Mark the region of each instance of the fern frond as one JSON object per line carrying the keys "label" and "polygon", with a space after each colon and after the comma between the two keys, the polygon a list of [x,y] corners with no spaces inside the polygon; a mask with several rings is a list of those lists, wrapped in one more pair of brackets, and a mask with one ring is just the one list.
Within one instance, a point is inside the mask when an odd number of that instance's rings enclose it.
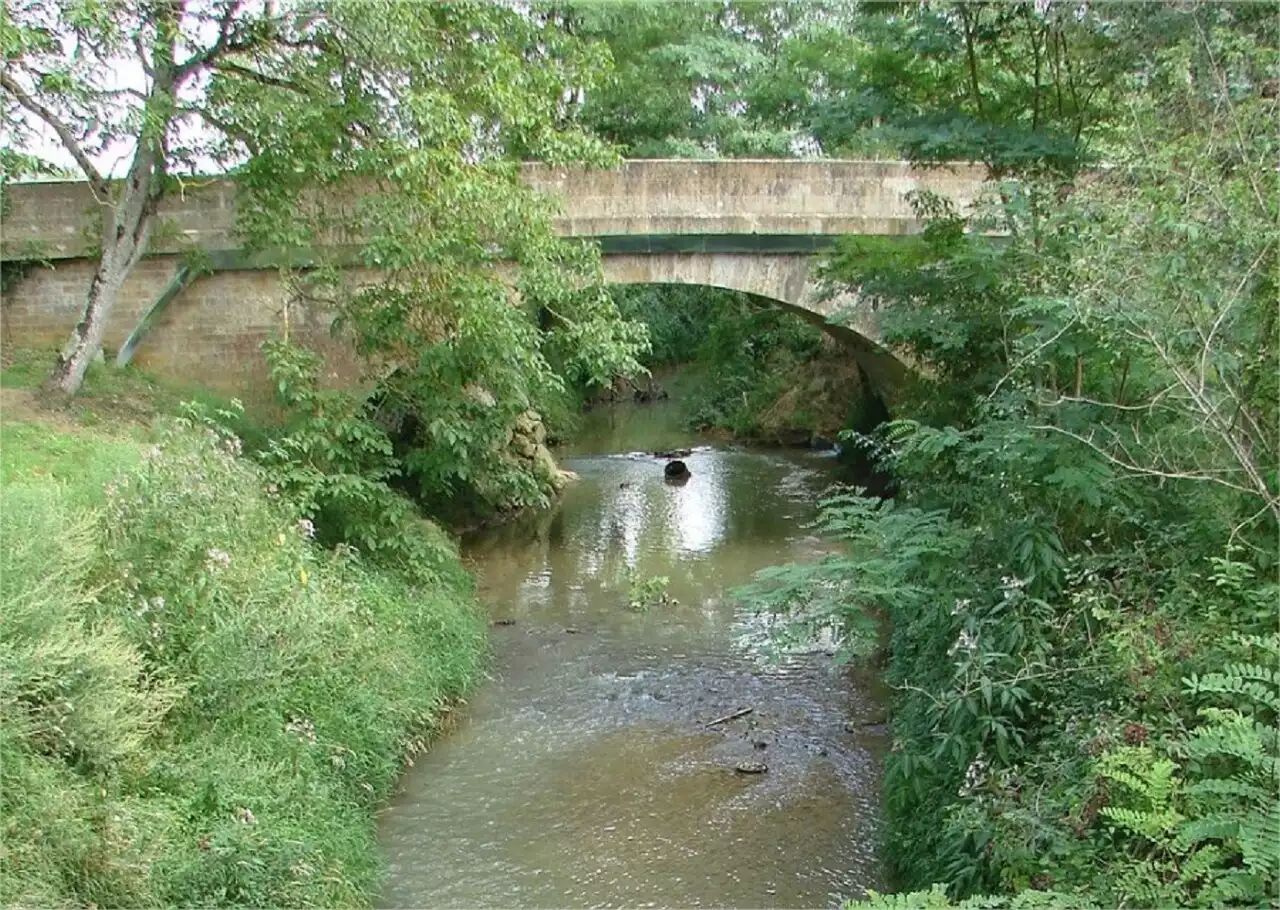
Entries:
{"label": "fern frond", "polygon": [[1229,695],[1241,698],[1254,705],[1264,707],[1280,715],[1280,671],[1255,664],[1232,664],[1225,673],[1213,673],[1202,676],[1193,676],[1184,679],[1184,687],[1190,695]]}
{"label": "fern frond", "polygon": [[1265,812],[1252,812],[1239,823],[1239,844],[1245,867],[1250,871],[1263,875],[1275,875],[1277,866],[1280,862],[1280,802],[1273,801]]}
{"label": "fern frond", "polygon": [[882,894],[871,889],[863,900],[846,902],[843,906],[843,910],[938,910],[954,907],[946,894],[945,888],[940,884],[934,884],[930,890],[889,894]]}
{"label": "fern frond", "polygon": [[1119,807],[1107,807],[1101,810],[1101,814],[1115,822],[1123,829],[1143,837],[1159,845],[1168,840],[1169,836],[1185,819],[1180,813],[1171,808],[1156,812],[1145,812]]}
{"label": "fern frond", "polygon": [[1223,857],[1223,852],[1218,846],[1210,845],[1199,848],[1186,859],[1181,865],[1180,874],[1181,881],[1185,884],[1192,884],[1210,875]]}
{"label": "fern frond", "polygon": [[1218,875],[1207,889],[1204,896],[1215,906],[1224,903],[1245,903],[1257,906],[1266,896],[1264,882],[1258,875],[1241,870],[1227,870]]}
{"label": "fern frond", "polygon": [[1215,839],[1225,840],[1237,837],[1240,827],[1239,820],[1214,816],[1190,820],[1182,825],[1171,847],[1177,852],[1182,852],[1206,840]]}
{"label": "fern frond", "polygon": [[1202,759],[1218,756],[1228,756],[1236,758],[1255,768],[1262,769],[1267,766],[1266,744],[1272,739],[1270,728],[1237,713],[1211,709],[1207,709],[1201,712],[1212,721],[1209,725],[1198,728],[1194,734],[1183,743],[1183,750],[1189,758]]}
{"label": "fern frond", "polygon": [[1233,639],[1244,646],[1259,649],[1274,658],[1280,658],[1280,632],[1274,632],[1263,635],[1249,635],[1238,633],[1233,634]]}
{"label": "fern frond", "polygon": [[1253,802],[1261,803],[1274,796],[1273,791],[1238,777],[1222,779],[1214,778],[1196,781],[1187,785],[1186,791],[1189,795],[1200,796],[1232,796]]}
{"label": "fern frond", "polygon": [[1138,906],[1157,907],[1165,907],[1179,905],[1179,887],[1163,884],[1169,869],[1148,859],[1131,865],[1124,869],[1119,882],[1122,891],[1133,899],[1127,902]]}

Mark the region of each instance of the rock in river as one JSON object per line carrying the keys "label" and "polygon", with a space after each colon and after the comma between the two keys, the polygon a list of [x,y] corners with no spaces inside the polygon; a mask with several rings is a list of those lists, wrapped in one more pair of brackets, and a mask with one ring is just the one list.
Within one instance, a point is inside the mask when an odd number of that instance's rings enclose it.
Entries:
{"label": "rock in river", "polygon": [[761,774],[767,772],[768,766],[762,762],[750,760],[745,760],[738,763],[735,767],[735,771],[742,774]]}

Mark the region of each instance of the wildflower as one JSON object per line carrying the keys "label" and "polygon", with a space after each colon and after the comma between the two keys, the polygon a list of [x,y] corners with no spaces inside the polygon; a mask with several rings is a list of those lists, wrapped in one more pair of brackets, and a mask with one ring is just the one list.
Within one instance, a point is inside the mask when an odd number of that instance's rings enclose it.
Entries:
{"label": "wildflower", "polygon": [[1012,593],[1022,589],[1028,584],[1029,579],[1022,579],[1015,577],[1007,576],[1003,576],[1001,580],[1001,587],[1005,594],[1006,599],[1011,598]]}
{"label": "wildflower", "polygon": [[959,796],[964,797],[969,796],[986,782],[986,775],[989,765],[980,753],[969,765],[966,771],[964,783],[958,792]]}
{"label": "wildflower", "polygon": [[978,644],[976,637],[970,633],[967,629],[963,629],[960,633],[955,643],[948,649],[948,656],[954,655],[959,651],[963,651],[966,653],[972,653],[977,650]]}
{"label": "wildflower", "polygon": [[206,551],[207,562],[206,566],[211,571],[217,568],[225,568],[229,567],[231,559],[229,554],[225,551],[217,548],[211,548]]}
{"label": "wildflower", "polygon": [[285,727],[285,732],[296,736],[301,740],[311,745],[316,744],[316,733],[314,724],[311,720],[290,715]]}

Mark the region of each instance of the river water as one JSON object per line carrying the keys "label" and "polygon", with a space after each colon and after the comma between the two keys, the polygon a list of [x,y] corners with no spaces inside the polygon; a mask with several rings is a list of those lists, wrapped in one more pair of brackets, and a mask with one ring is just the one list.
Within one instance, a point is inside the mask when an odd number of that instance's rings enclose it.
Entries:
{"label": "river water", "polygon": [[[384,907],[826,907],[884,885],[876,852],[882,736],[859,726],[879,718],[883,698],[873,681],[838,669],[820,648],[768,661],[751,645],[761,624],[728,594],[763,566],[820,555],[824,545],[803,528],[825,486],[840,477],[836,462],[817,453],[750,450],[722,445],[701,447],[686,459],[693,476],[681,487],[664,483],[663,460],[625,453],[699,444],[679,429],[670,406],[653,405],[596,412],[560,462],[581,476],[553,511],[471,540],[464,551],[495,624],[491,676],[462,710],[457,727],[420,758],[380,820],[380,837],[391,871],[380,902]],[[667,576],[674,603],[630,610],[628,572],[634,577]],[[746,775],[734,769],[740,762],[762,762],[767,772]],[[752,713],[709,728],[707,722],[746,708]]]}

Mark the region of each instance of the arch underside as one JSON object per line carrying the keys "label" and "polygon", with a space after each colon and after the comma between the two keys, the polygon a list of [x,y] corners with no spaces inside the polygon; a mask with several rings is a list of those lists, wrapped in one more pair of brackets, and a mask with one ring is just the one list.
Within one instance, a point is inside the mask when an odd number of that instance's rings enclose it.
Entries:
{"label": "arch underside", "polygon": [[812,255],[789,253],[778,254],[701,252],[687,253],[605,254],[601,259],[604,275],[611,284],[678,284],[707,286],[738,291],[768,299],[818,325],[850,348],[875,387],[882,393],[899,385],[908,376],[908,368],[881,344],[877,315],[870,306],[851,295],[824,301],[811,273],[815,261]]}

